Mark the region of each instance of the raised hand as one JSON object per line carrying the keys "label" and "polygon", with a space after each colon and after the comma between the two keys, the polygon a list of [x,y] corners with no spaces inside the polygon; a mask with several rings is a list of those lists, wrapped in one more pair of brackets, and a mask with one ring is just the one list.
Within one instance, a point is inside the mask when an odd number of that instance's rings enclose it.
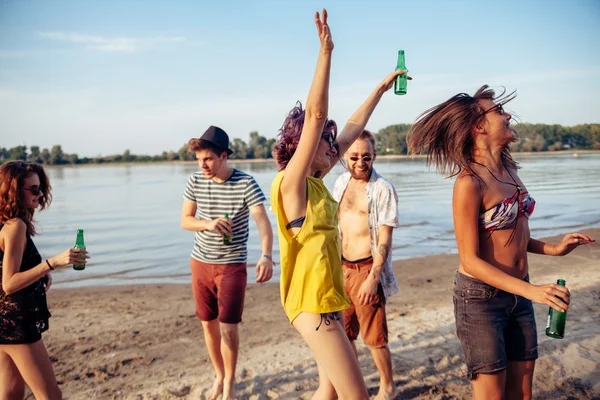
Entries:
{"label": "raised hand", "polygon": [[[388,90],[392,87],[397,76],[404,74],[408,72],[408,70],[398,70],[391,72],[381,83],[381,84],[386,92]],[[412,81],[412,77],[408,76],[407,79]]]}
{"label": "raised hand", "polygon": [[86,263],[86,260],[90,258],[86,250],[73,248],[70,248],[59,254],[53,257],[48,260],[53,268],[62,267],[74,264],[77,265],[82,265]]}
{"label": "raised hand", "polygon": [[315,14],[315,22],[320,40],[322,50],[331,51],[334,49],[334,45],[331,34],[330,29],[327,23],[328,16],[327,12],[324,8],[322,11],[321,17],[317,11]]}
{"label": "raised hand", "polygon": [[559,256],[563,256],[569,253],[579,246],[595,242],[595,239],[594,239],[588,235],[580,233],[571,233],[564,236],[564,237],[560,243],[554,246],[555,255]]}

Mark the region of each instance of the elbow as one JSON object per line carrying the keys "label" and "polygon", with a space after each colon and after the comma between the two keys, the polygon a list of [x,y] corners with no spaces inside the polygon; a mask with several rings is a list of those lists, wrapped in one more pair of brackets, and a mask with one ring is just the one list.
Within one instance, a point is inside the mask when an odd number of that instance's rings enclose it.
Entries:
{"label": "elbow", "polygon": [[473,276],[474,276],[473,272],[475,268],[473,267],[476,263],[477,256],[473,255],[471,256],[461,256],[460,259],[464,271]]}
{"label": "elbow", "polygon": [[305,110],[305,119],[314,121],[319,122],[324,122],[327,118],[327,114],[328,112],[326,103],[324,104],[316,104],[312,105],[308,103]]}
{"label": "elbow", "polygon": [[11,295],[18,291],[10,285],[1,285],[3,286],[2,289],[5,293],[7,295]]}

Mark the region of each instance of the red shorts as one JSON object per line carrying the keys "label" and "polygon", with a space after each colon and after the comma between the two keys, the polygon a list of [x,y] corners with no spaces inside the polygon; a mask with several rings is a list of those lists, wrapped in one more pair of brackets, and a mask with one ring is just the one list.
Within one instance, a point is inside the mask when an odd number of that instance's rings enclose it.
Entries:
{"label": "red shorts", "polygon": [[359,290],[364,281],[368,278],[373,264],[373,258],[357,263],[353,263],[346,260],[342,261],[343,267],[345,291],[351,302],[350,307],[344,310],[345,330],[348,337],[351,341],[356,340],[360,331],[364,343],[368,346],[374,348],[384,347],[388,342],[388,330],[385,309],[385,296],[381,284],[378,285],[378,290],[377,294],[372,302],[365,305],[361,305],[358,298]]}
{"label": "red shorts", "polygon": [[204,263],[192,258],[190,264],[192,275],[192,287],[196,308],[196,314],[201,321],[211,321],[218,317],[220,322],[231,324],[241,323],[247,280],[247,272],[246,263],[234,264],[212,264]]}

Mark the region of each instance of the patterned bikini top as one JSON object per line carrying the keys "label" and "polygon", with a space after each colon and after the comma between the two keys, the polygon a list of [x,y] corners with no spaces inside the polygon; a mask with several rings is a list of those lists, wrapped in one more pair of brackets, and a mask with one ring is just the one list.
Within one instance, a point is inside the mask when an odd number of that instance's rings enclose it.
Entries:
{"label": "patterned bikini top", "polygon": [[[534,210],[536,202],[529,194],[529,193],[516,183],[516,181],[508,169],[506,169],[513,182],[507,182],[498,180],[488,167],[484,165],[471,160],[472,162],[485,167],[493,178],[499,182],[513,186],[517,189],[512,196],[506,198],[484,212],[480,213],[479,218],[479,226],[480,230],[490,231],[490,235],[493,231],[507,229],[514,225],[517,220],[520,216],[530,217]],[[521,195],[526,196],[520,201]]]}
{"label": "patterned bikini top", "polygon": [[[479,225],[480,229],[490,231],[506,229],[512,226],[519,216],[524,216],[528,219],[533,212],[535,207],[535,200],[531,197],[527,191],[521,192],[519,187],[513,196],[506,198],[491,208],[479,215]],[[526,195],[524,199],[519,201],[520,194]]]}

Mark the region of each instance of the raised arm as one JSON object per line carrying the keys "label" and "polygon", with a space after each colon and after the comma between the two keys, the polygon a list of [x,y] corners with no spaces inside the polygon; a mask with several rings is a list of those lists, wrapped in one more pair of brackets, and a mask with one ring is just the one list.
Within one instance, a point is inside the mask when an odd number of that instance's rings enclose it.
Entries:
{"label": "raised arm", "polygon": [[[340,155],[343,155],[352,144],[364,130],[372,114],[384,93],[388,91],[393,85],[395,78],[399,75],[407,73],[407,70],[398,70],[391,73],[379,84],[355,113],[351,117],[347,122],[342,131],[336,140],[338,145]],[[412,79],[410,76],[408,79]]]}
{"label": "raised arm", "polygon": [[306,179],[316,151],[328,114],[328,104],[331,58],[334,46],[327,20],[327,13],[324,8],[320,19],[319,13],[315,13],[315,22],[320,40],[320,48],[315,72],[306,103],[303,128],[298,146],[287,166],[281,185],[281,190],[284,200],[299,198],[303,204],[301,208],[305,208],[306,192]]}

